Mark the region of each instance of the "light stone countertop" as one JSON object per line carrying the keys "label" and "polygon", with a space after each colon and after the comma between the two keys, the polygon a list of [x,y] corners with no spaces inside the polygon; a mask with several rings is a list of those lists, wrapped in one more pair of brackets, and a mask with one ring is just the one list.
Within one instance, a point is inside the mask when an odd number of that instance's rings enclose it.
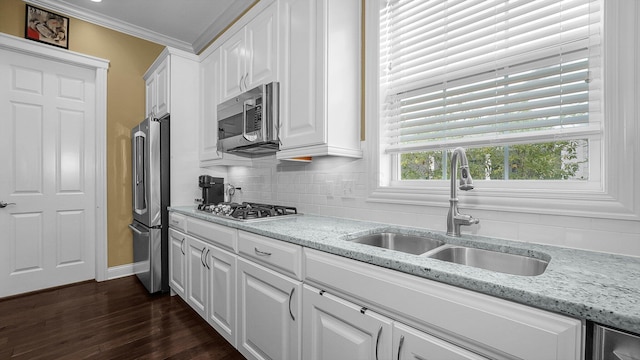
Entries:
{"label": "light stone countertop", "polygon": [[[192,206],[170,207],[171,211],[265,236],[418,276],[581,319],[585,319],[640,334],[640,258],[616,255],[467,235],[457,238],[447,236],[443,233],[425,229],[315,215],[301,215],[254,222],[243,222],[226,219],[195,210]],[[481,269],[346,241],[357,236],[382,231],[386,229],[409,234],[428,235],[448,243],[526,255],[547,260],[551,259],[545,272],[538,276],[517,276]]]}

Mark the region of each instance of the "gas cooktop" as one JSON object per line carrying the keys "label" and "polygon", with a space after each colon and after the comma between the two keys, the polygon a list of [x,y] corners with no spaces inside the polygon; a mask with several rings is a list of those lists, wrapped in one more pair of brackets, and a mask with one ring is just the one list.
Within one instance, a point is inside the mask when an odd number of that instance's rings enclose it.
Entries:
{"label": "gas cooktop", "polygon": [[247,202],[241,203],[232,203],[204,204],[198,205],[198,210],[217,216],[226,218],[231,220],[244,221],[255,221],[276,219],[294,215],[300,215],[295,207]]}

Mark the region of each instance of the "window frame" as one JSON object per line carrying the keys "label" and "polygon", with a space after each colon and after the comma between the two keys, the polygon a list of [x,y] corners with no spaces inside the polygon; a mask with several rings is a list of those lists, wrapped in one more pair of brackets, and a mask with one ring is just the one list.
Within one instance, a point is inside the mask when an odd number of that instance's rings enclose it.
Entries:
{"label": "window frame", "polygon": [[[530,181],[478,180],[473,191],[458,193],[462,206],[468,209],[475,209],[540,214],[640,220],[640,193],[635,185],[640,180],[640,141],[640,127],[637,122],[640,111],[635,104],[640,103],[640,72],[635,65],[640,58],[640,38],[639,34],[640,5],[631,0],[602,2],[603,35],[602,40],[602,100],[603,134],[601,140],[591,141],[589,148],[589,160],[602,164],[597,171],[590,171],[590,181]],[[449,207],[450,182],[446,180],[412,181],[395,181],[393,172],[398,171],[397,156],[384,153],[380,143],[378,34],[379,2],[373,1],[365,9],[365,98],[366,146],[368,155],[367,170],[372,174],[367,185],[368,193],[367,201],[383,203]]]}

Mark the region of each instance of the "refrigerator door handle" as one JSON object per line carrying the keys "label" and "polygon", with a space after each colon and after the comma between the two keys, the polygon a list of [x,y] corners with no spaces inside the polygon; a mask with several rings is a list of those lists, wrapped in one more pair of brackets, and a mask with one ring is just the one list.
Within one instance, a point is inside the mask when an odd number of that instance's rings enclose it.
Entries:
{"label": "refrigerator door handle", "polygon": [[143,232],[139,230],[138,229],[134,224],[129,224],[128,227],[137,234],[143,236],[149,236],[149,233],[147,232]]}

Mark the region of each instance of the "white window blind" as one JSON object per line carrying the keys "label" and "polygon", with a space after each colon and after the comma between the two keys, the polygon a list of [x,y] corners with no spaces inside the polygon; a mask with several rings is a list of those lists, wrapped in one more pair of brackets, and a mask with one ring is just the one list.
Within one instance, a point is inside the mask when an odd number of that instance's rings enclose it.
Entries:
{"label": "white window blind", "polygon": [[522,143],[531,143],[599,136],[601,129],[599,112],[600,64],[600,3],[593,0],[390,0],[380,10],[380,32],[383,145],[388,153],[444,149],[457,146],[476,147]]}

